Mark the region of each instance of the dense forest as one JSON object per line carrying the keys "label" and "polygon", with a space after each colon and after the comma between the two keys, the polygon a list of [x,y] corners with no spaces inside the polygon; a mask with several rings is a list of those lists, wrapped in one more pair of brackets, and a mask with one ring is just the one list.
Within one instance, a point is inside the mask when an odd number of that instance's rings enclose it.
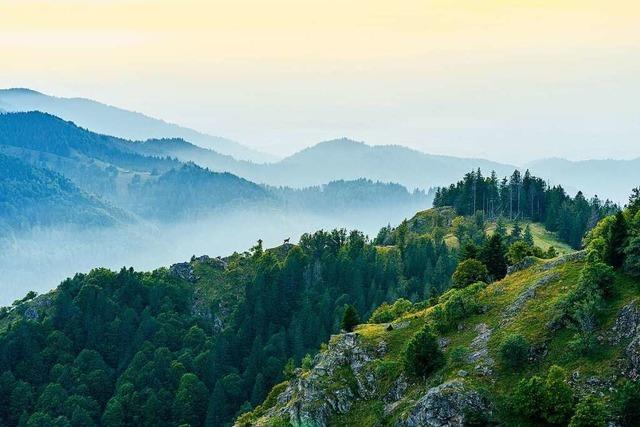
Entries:
{"label": "dense forest", "polygon": [[0,230],[2,234],[11,230],[26,230],[36,226],[58,226],[62,224],[87,226],[92,225],[113,225],[127,221],[129,217],[125,213],[102,202],[83,192],[70,181],[62,176],[51,171],[35,167],[14,157],[6,156],[0,153]]}
{"label": "dense forest", "polygon": [[434,199],[434,206],[453,206],[460,215],[471,215],[480,210],[490,218],[505,217],[509,219],[524,219],[544,223],[547,230],[558,233],[560,238],[575,248],[579,248],[585,232],[594,227],[598,220],[620,209],[608,200],[603,202],[596,196],[590,200],[586,199],[581,191],[571,198],[561,186],[549,186],[544,179],[533,176],[527,170],[523,176],[518,169],[508,178],[499,179],[494,171],[486,178],[479,169],[468,173],[458,183],[437,189]]}
{"label": "dense forest", "polygon": [[[186,268],[196,270],[198,279],[162,269],[152,273],[139,273],[125,269],[117,273],[101,269],[66,280],[54,293],[16,302],[12,309],[1,312],[8,327],[0,336],[1,393],[0,420],[7,425],[53,423],[77,425],[156,425],[161,419],[169,424],[222,425],[231,421],[238,413],[260,402],[273,385],[306,360],[304,355],[315,352],[330,334],[338,331],[345,305],[351,305],[363,316],[369,316],[378,305],[402,297],[421,300],[448,288],[457,256],[441,240],[426,236],[409,238],[401,247],[376,247],[362,233],[337,230],[304,235],[297,246],[288,245],[265,251],[259,242],[249,253],[237,254],[223,261],[206,258],[193,259]],[[202,307],[202,295],[213,292],[218,296]],[[223,329],[211,326],[214,318],[225,325]]]}
{"label": "dense forest", "polygon": [[[419,308],[428,306],[453,286],[461,290],[476,282],[496,280],[504,276],[508,265],[517,264],[529,256],[544,258],[556,256],[552,247],[546,253],[535,245],[529,227],[520,228],[516,222],[510,231],[499,225],[489,233],[488,214],[478,211],[468,216],[459,216],[454,208],[444,207],[424,211],[394,227],[383,227],[373,241],[358,231],[332,230],[302,235],[298,245],[287,244],[273,249],[263,249],[261,240],[249,251],[222,259],[203,257],[145,274],[128,269],[114,272],[100,268],[64,281],[54,293],[37,296],[31,294],[0,312],[0,423],[8,425],[158,425],[225,425],[262,402],[272,386],[292,376],[296,367],[308,367],[312,356],[331,335],[369,317],[382,319],[402,301]],[[638,247],[626,224],[623,231],[605,233],[620,235],[625,248]],[[633,259],[635,252],[629,249],[624,259]]]}

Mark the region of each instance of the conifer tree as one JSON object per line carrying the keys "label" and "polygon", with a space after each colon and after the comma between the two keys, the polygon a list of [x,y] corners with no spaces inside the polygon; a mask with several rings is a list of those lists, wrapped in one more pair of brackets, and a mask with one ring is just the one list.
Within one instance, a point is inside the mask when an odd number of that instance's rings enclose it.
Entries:
{"label": "conifer tree", "polygon": [[341,323],[341,327],[344,331],[348,332],[352,332],[356,326],[360,323],[359,315],[356,309],[353,305],[348,305],[345,309]]}

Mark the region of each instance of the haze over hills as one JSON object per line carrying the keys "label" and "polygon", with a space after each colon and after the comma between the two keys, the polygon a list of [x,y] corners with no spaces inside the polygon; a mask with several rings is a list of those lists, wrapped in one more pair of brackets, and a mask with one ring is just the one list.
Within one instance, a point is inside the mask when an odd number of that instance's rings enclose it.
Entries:
{"label": "haze over hills", "polygon": [[183,138],[201,146],[214,149],[219,152],[231,155],[239,159],[251,160],[257,162],[263,162],[273,158],[267,154],[258,152],[229,139],[205,134],[194,130],[147,116],[143,114],[100,103],[87,98],[64,98],[51,96],[28,89],[15,88],[0,90],[0,109],[10,112],[31,111],[35,110],[49,113],[74,122],[80,126],[90,129],[98,133],[111,135],[132,140],[144,140],[152,138],[161,138],[176,137]]}
{"label": "haze over hills", "polygon": [[[83,98],[58,98],[27,89],[0,89],[0,108],[9,111],[39,110],[53,114],[96,132],[134,140],[146,140],[132,150],[150,156],[172,156],[184,162],[190,161],[217,172],[229,172],[257,183],[298,188],[325,184],[331,181],[365,178],[375,181],[398,183],[408,188],[426,189],[448,184],[467,171],[479,168],[486,174],[495,169],[499,177],[508,174],[515,166],[492,161],[428,154],[398,145],[371,145],[345,138],[322,142],[295,153],[279,161],[224,138],[214,137],[143,115]],[[640,160],[604,160],[570,161],[558,159],[543,159],[526,163],[521,169],[530,168],[538,174],[546,177],[554,184],[563,184],[569,191],[587,187],[589,196],[596,195],[623,203],[629,191],[640,179]]]}
{"label": "haze over hills", "polygon": [[554,183],[560,183],[572,188],[584,188],[589,190],[587,194],[610,198],[621,203],[625,202],[632,188],[636,187],[640,181],[640,158],[629,160],[614,160],[610,159],[577,161],[571,161],[564,159],[552,158],[531,162],[525,165],[538,175],[547,177]]}
{"label": "haze over hills", "polygon": [[[430,205],[429,196],[423,192],[410,192],[398,184],[379,183],[364,179],[353,181],[338,181],[306,189],[277,188],[261,185],[227,172],[215,172],[197,165],[149,152],[145,143],[94,133],[49,114],[38,112],[0,114],[0,155],[23,168],[7,168],[0,177],[3,192],[1,198],[0,270],[7,273],[0,278],[0,300],[5,302],[30,287],[39,291],[49,289],[74,272],[100,266],[115,268],[125,264],[148,269],[199,253],[225,254],[250,247],[259,238],[272,245],[289,237],[295,238],[310,228],[357,227],[374,234],[381,225],[398,221],[412,212]],[[186,145],[180,140],[165,140]]]}

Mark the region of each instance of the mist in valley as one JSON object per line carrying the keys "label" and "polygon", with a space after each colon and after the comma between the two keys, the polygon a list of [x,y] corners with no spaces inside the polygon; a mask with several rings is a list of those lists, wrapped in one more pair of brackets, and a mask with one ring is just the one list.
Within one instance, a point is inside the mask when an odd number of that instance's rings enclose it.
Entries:
{"label": "mist in valley", "polygon": [[380,228],[388,224],[396,224],[420,210],[430,207],[407,204],[363,210],[346,211],[338,214],[300,212],[264,208],[260,209],[224,211],[202,219],[166,224],[147,223],[103,229],[41,228],[19,235],[0,239],[0,306],[5,306],[22,297],[30,290],[43,293],[55,288],[65,278],[101,267],[112,269],[131,267],[137,270],[146,271],[188,260],[193,255],[225,256],[248,250],[261,238],[265,249],[282,244],[289,237],[294,244],[303,233],[336,228],[357,229],[374,238]]}

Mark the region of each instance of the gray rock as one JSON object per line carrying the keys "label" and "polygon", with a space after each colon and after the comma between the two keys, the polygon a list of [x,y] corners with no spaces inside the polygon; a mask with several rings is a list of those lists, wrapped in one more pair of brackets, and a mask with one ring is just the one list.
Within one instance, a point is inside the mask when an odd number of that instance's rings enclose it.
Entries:
{"label": "gray rock", "polygon": [[[314,365],[306,375],[297,375],[277,398],[279,405],[267,412],[265,419],[276,417],[285,417],[293,426],[327,426],[332,415],[347,413],[358,398],[366,399],[371,398],[376,394],[377,383],[373,373],[367,366],[377,357],[382,357],[386,351],[386,346],[379,346],[374,351],[365,349],[357,333],[349,333],[332,337],[327,350],[318,354],[314,359]],[[342,372],[345,367],[355,380],[355,386],[335,382],[338,369]],[[333,381],[329,386],[328,381]]]}
{"label": "gray rock", "polygon": [[429,390],[415,405],[402,425],[409,427],[440,427],[449,426],[453,427],[465,425],[465,416],[469,411],[486,413],[490,413],[490,409],[487,401],[474,390],[467,388],[465,384],[462,380],[454,380],[442,384]]}
{"label": "gray rock", "polygon": [[507,268],[507,275],[513,274],[513,273],[524,270],[530,267],[536,263],[537,258],[529,256],[527,257],[526,257],[520,262]]}
{"label": "gray rock", "polygon": [[583,251],[578,251],[562,256],[556,258],[551,261],[547,262],[539,268],[543,271],[547,271],[555,268],[566,263],[576,261],[580,261],[586,259],[587,254],[586,250],[581,250]]}
{"label": "gray rock", "polygon": [[170,266],[169,271],[171,275],[189,282],[194,283],[198,279],[193,270],[189,262],[184,262],[182,263],[177,263]]}
{"label": "gray rock", "polygon": [[638,306],[636,301],[633,301],[623,307],[617,317],[614,325],[609,332],[609,340],[613,345],[618,344],[622,341],[631,338],[640,332],[640,309]]}

